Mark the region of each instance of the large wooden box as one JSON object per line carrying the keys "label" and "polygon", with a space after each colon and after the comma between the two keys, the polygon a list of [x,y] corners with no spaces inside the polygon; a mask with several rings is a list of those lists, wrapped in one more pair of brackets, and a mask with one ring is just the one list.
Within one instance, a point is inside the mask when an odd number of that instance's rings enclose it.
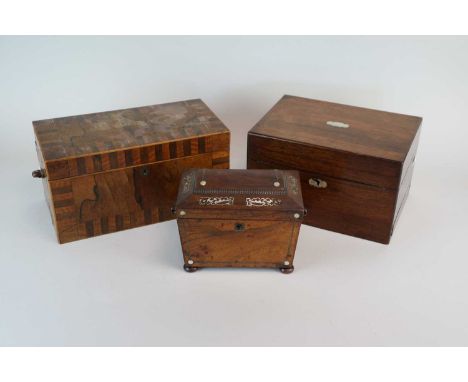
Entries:
{"label": "large wooden box", "polygon": [[233,170],[199,169],[186,171],[182,177],[175,210],[180,234],[184,259],[184,269],[189,272],[206,267],[231,267],[278,268],[284,273],[292,273],[295,249],[301,222],[305,213],[297,171],[261,170]]}
{"label": "large wooden box", "polygon": [[181,173],[188,168],[228,168],[230,134],[225,126],[200,99],[180,102],[33,122],[37,151],[41,169],[33,172],[33,176],[42,178],[46,197],[59,242],[63,243],[167,220],[173,218],[171,210],[175,202]]}
{"label": "large wooden box", "polygon": [[303,223],[317,227],[387,244],[390,238],[409,192],[422,119],[418,117],[368,109],[285,95],[248,133],[247,168],[269,168],[298,169],[300,173],[304,203],[309,213]]}

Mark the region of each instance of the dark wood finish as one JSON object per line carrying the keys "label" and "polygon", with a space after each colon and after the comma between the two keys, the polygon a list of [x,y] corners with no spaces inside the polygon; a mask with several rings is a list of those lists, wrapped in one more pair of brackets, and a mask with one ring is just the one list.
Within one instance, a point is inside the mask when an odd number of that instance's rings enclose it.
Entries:
{"label": "dark wood finish", "polygon": [[401,163],[364,156],[359,156],[346,152],[339,152],[327,149],[274,138],[248,133],[248,161],[252,161],[269,163],[274,162],[277,168],[286,168],[290,167],[299,170],[328,175],[333,177],[386,188],[398,188],[401,169]]}
{"label": "dark wood finish", "polygon": [[182,176],[175,210],[178,220],[178,225],[184,257],[184,270],[191,271],[206,267],[235,267],[276,268],[285,273],[292,271],[295,250],[301,222],[305,214],[297,171],[259,170],[202,170],[187,170]]}
{"label": "dark wood finish", "polygon": [[[344,152],[403,162],[410,148],[422,119],[418,117],[375,110],[352,106],[285,95],[250,132],[260,135],[270,136],[279,139],[283,139]],[[325,123],[329,121],[348,123],[350,128],[331,127]]]}
{"label": "dark wood finish", "polygon": [[34,172],[33,176],[45,175],[44,188],[59,242],[62,243],[162,221],[174,218],[171,210],[175,202],[181,173],[188,168],[229,168],[229,132],[201,100],[193,100],[169,104],[34,122],[37,142],[37,148],[41,169]]}
{"label": "dark wood finish", "polygon": [[[391,223],[391,218],[395,200],[394,192],[380,188],[332,177],[301,171],[300,173],[303,198],[309,212],[302,223],[320,228],[348,234],[357,237],[372,239],[381,242],[387,242],[390,238],[388,228]],[[276,165],[261,162],[249,161],[248,168],[270,168]],[[320,179],[328,183],[326,188],[312,187],[309,183],[310,178]]]}
{"label": "dark wood finish", "polygon": [[[300,171],[304,203],[310,213],[304,220],[305,224],[383,243],[389,242],[396,221],[408,193],[419,136],[422,118],[290,96],[284,96],[248,134],[248,144],[247,167],[252,169],[263,168],[295,169]],[[318,183],[314,179],[322,180],[323,187],[317,187]]]}

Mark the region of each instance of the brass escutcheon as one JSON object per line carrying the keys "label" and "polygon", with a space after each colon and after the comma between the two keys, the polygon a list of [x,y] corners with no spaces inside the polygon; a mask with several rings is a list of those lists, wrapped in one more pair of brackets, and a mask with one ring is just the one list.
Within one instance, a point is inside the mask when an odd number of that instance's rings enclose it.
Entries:
{"label": "brass escutcheon", "polygon": [[309,184],[314,187],[319,188],[326,188],[327,186],[327,182],[323,180],[316,178],[310,178],[309,180]]}
{"label": "brass escutcheon", "polygon": [[244,231],[245,229],[245,225],[242,223],[235,223],[234,227],[235,231]]}

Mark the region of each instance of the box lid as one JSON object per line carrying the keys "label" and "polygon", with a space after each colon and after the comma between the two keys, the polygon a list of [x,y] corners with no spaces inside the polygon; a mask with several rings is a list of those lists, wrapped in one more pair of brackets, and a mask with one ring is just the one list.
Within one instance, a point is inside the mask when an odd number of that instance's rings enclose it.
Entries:
{"label": "box lid", "polygon": [[175,211],[177,217],[186,219],[195,218],[246,219],[287,220],[302,220],[304,212],[299,176],[298,171],[266,170],[231,170],[209,169],[192,169],[184,172],[182,176]]}
{"label": "box lid", "polygon": [[[321,172],[330,175],[385,187],[396,186],[393,182],[389,183],[383,177],[399,176],[403,165],[417,135],[422,119],[418,117],[304,98],[286,95],[250,130],[249,135],[274,138],[303,146],[303,150],[317,150],[318,155],[307,158],[306,169]],[[349,164],[353,165],[349,168],[345,168]],[[297,159],[292,156],[290,160]]]}
{"label": "box lid", "polygon": [[[209,136],[230,132],[202,100],[196,99],[185,101],[67,117],[42,120],[33,122],[37,145],[43,157],[49,179],[58,179],[98,172],[108,169],[120,168],[162,160],[172,159],[211,151]],[[209,137],[199,141],[199,137]]]}

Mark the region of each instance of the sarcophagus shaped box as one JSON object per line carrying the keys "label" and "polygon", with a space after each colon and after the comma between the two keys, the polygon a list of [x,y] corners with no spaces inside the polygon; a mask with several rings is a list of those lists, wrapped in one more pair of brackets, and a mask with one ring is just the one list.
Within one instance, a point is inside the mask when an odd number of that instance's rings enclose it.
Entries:
{"label": "sarcophagus shaped box", "polygon": [[292,273],[295,249],[301,222],[305,213],[303,205],[299,178],[297,171],[264,170],[232,170],[196,169],[186,171],[182,176],[175,210],[182,246],[185,270],[190,272],[205,267],[255,267],[278,268],[284,273]]}
{"label": "sarcophagus shaped box", "polygon": [[58,238],[61,243],[158,222],[174,218],[171,209],[175,203],[181,173],[188,168],[229,168],[229,131],[223,124],[201,100],[188,101],[47,120],[33,122],[36,139],[36,145],[41,169],[33,172],[33,176],[43,178],[44,190]]}
{"label": "sarcophagus shaped box", "polygon": [[252,169],[265,168],[295,169],[300,171],[304,204],[309,212],[303,223],[310,225],[382,243],[388,243],[409,191],[422,118],[290,96],[284,96],[248,133],[248,153],[247,166]]}

